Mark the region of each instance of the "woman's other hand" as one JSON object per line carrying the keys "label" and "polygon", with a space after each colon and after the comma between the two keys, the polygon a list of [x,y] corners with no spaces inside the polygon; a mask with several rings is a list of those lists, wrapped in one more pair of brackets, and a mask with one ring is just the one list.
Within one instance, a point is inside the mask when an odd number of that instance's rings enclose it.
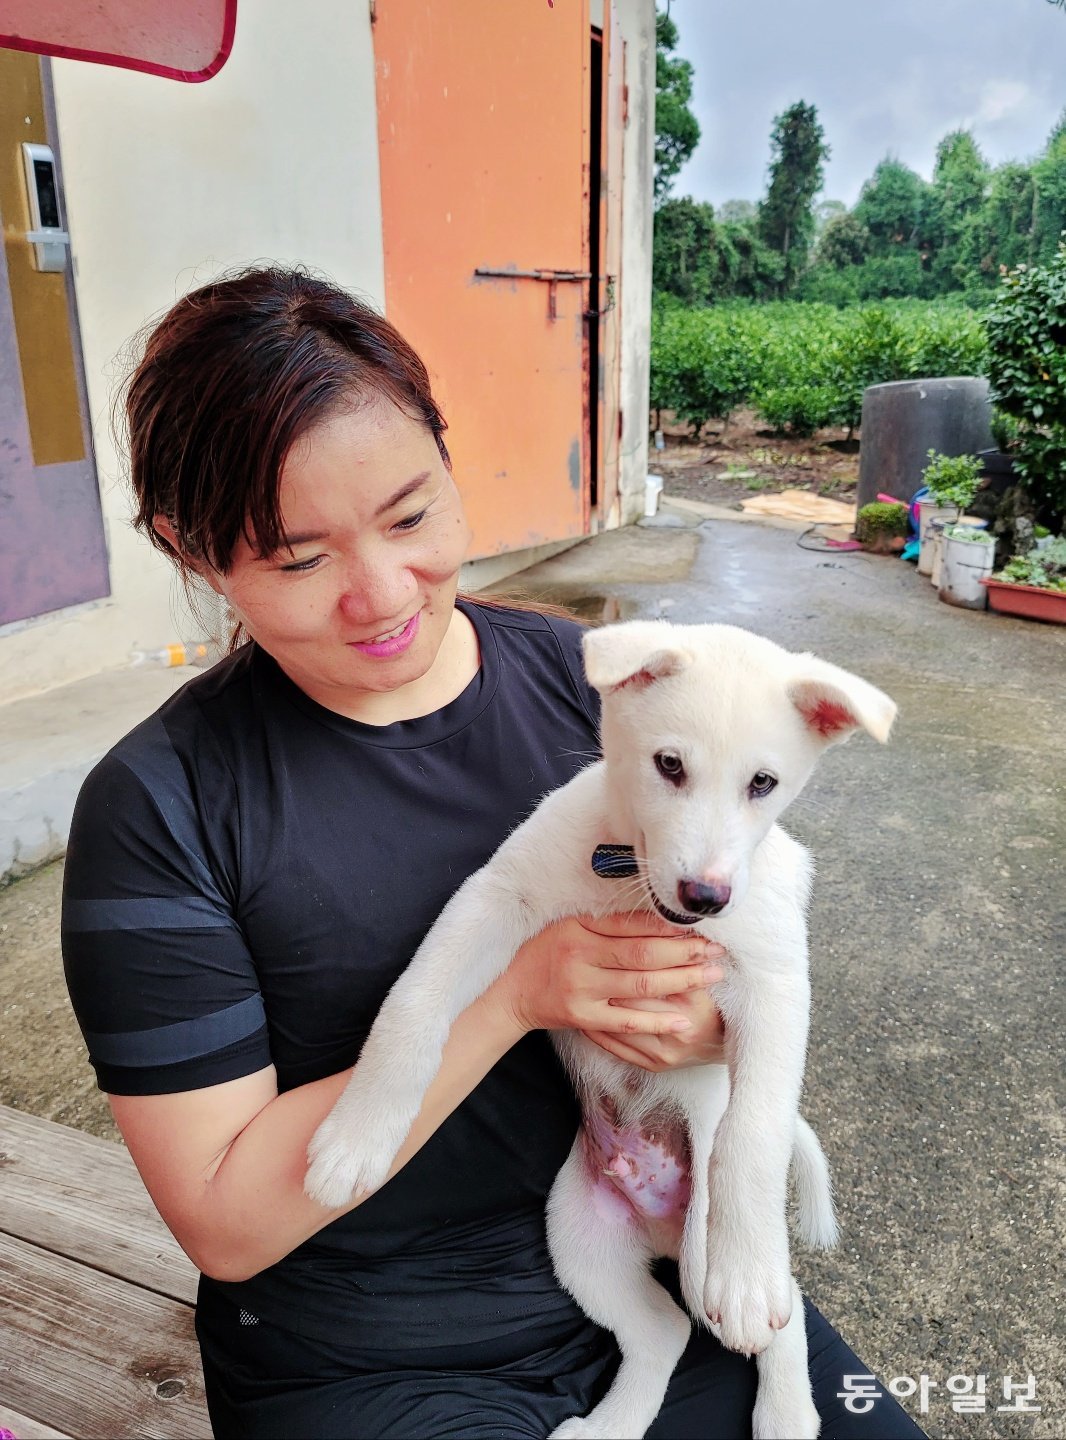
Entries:
{"label": "woman's other hand", "polygon": [[721,1021],[707,988],[722,977],[723,947],[693,932],[672,926],[650,912],[583,917],[557,921],[524,945],[484,999],[505,1007],[520,1029],[576,1029],[619,1058],[652,1070],[705,1063],[721,1057]]}
{"label": "woman's other hand", "polygon": [[726,1063],[724,1022],[713,997],[708,988],[697,988],[659,1000],[635,1001],[642,1009],[680,1012],[692,1021],[688,1030],[663,1034],[620,1035],[602,1031],[583,1031],[587,1038],[616,1057],[646,1070],[656,1071]]}

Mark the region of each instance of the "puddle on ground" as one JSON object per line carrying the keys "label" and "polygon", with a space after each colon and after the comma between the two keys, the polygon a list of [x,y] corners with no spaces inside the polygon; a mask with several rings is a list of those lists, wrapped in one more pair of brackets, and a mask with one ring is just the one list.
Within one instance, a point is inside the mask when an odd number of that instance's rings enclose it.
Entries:
{"label": "puddle on ground", "polygon": [[558,599],[557,603],[564,604],[581,618],[595,624],[609,624],[635,617],[639,611],[636,602],[613,595],[586,593]]}
{"label": "puddle on ground", "polygon": [[534,598],[565,606],[581,619],[596,625],[613,623],[635,617],[639,611],[635,602],[621,597],[555,585],[542,594],[538,594]]}

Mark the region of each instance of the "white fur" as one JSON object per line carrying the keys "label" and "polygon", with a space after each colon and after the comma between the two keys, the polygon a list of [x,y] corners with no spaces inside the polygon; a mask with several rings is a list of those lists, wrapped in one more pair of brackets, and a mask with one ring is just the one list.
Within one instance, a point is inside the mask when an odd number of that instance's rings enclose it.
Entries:
{"label": "white fur", "polygon": [[[774,823],[805,783],[822,750],[860,726],[883,742],[896,709],[888,697],[845,671],[732,627],[635,622],[591,632],[584,643],[587,675],[603,696],[603,758],[549,797],[454,896],[383,1005],[346,1090],[311,1142],[306,1192],[324,1205],[340,1205],[381,1185],[423,1102],[454,1019],[504,971],[520,946],[557,918],[650,908],[651,894],[678,913],[681,880],[730,885],[730,901],[697,929],[728,949],[727,975],[713,990],[726,1024],[727,1063],[653,1074],[622,1063],[571,1030],[552,1035],[585,1104],[605,1095],[629,1123],[669,1106],[685,1121],[692,1156],[692,1194],[677,1255],[687,1308],[730,1348],[758,1356],[759,1393],[752,1423],[755,1440],[817,1436],[818,1421],[809,1386],[802,1303],[791,1273],[785,1193],[790,1163],[796,1171],[800,1232],[808,1243],[829,1246],[837,1239],[827,1167],[816,1137],[798,1113],[810,1013],[805,914],[813,869],[806,851]],[[613,1221],[596,1208],[579,1138],[548,1200],[549,1244],[560,1281],[591,1317],[614,1332],[624,1356],[615,1383],[590,1416],[568,1419],[553,1435],[563,1437],[641,1437],[653,1421],[689,1334],[690,1321],[649,1273],[649,1261],[672,1247],[651,1224]],[[642,870],[637,882],[600,879],[589,868],[592,851],[605,841],[634,845]],[[653,758],[665,750],[682,759],[686,780],[678,787],[664,779]],[[752,798],[748,782],[761,771],[779,782],[766,798]]]}

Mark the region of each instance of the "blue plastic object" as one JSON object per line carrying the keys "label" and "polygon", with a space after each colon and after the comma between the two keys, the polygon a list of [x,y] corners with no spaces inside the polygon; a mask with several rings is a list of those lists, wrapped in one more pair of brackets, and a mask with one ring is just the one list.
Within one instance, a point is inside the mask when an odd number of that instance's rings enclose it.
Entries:
{"label": "blue plastic object", "polygon": [[912,497],[909,507],[909,522],[911,530],[916,536],[919,532],[919,514],[918,507],[919,501],[928,497],[930,492],[928,486],[922,486]]}

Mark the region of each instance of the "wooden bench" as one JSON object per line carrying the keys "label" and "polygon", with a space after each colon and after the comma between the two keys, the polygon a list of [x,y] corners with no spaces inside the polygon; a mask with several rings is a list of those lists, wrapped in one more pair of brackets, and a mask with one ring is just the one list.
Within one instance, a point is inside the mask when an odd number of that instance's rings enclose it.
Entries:
{"label": "wooden bench", "polygon": [[158,1217],[129,1156],[122,1146],[0,1106],[0,1424],[21,1440],[157,1437],[161,1440],[206,1440],[211,1436],[193,1320],[197,1273]]}

